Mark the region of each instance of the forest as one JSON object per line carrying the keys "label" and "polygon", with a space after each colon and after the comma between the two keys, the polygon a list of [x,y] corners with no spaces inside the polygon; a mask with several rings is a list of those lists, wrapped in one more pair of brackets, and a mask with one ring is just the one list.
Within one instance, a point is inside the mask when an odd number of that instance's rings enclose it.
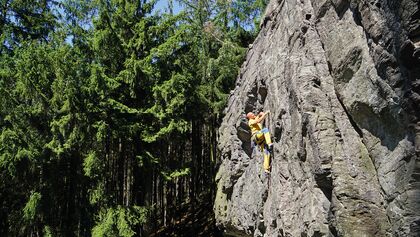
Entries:
{"label": "forest", "polygon": [[235,86],[235,81],[247,49],[259,32],[259,22],[268,0],[89,0],[0,0],[0,236],[213,236],[215,229],[212,217],[212,208],[215,191],[215,174],[219,158],[218,143],[218,130],[229,93]]}

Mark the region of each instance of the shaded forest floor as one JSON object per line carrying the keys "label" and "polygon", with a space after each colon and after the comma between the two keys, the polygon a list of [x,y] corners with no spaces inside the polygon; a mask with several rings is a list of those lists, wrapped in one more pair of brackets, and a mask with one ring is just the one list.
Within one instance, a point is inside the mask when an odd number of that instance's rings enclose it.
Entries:
{"label": "shaded forest floor", "polygon": [[154,233],[149,236],[156,237],[172,236],[181,237],[204,236],[207,237],[219,237],[223,236],[221,231],[216,227],[213,209],[213,202],[207,202],[194,205],[189,205],[179,209],[175,219],[172,225],[160,228]]}

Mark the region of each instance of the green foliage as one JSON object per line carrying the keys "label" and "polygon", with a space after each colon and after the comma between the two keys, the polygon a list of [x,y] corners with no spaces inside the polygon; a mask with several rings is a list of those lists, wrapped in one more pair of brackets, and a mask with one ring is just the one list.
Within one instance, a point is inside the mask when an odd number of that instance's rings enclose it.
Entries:
{"label": "green foliage", "polygon": [[23,43],[28,40],[47,41],[57,22],[52,9],[56,4],[56,2],[51,0],[37,0],[31,1],[11,0],[9,1],[1,1],[0,22],[0,32],[2,37],[0,39],[1,44],[0,47],[0,52],[7,51],[19,46]]}
{"label": "green foliage", "polygon": [[[29,1],[9,0],[0,2],[0,151],[0,196],[7,205],[0,209],[0,236],[52,236],[58,233],[80,236],[127,236],[142,235],[137,230],[151,220],[151,207],[165,208],[150,197],[173,198],[165,193],[151,195],[152,182],[157,190],[169,190],[175,183],[196,182],[197,177],[211,179],[204,165],[214,165],[214,157],[205,162],[205,154],[214,154],[211,146],[215,147],[215,130],[249,44],[258,31],[251,19],[257,19],[263,8],[265,0],[217,1],[204,0],[180,1],[184,9],[178,14],[152,12],[156,1],[114,0],[65,0],[61,1],[43,0]],[[185,202],[186,197],[177,198],[177,202]],[[196,173],[199,168],[205,170],[200,174]],[[154,209],[156,215],[162,210]]]}
{"label": "green foliage", "polygon": [[105,188],[103,183],[98,183],[96,187],[89,190],[88,189],[89,197],[89,203],[93,205],[98,205],[103,204],[100,202],[103,202],[106,197],[104,197],[105,193]]}
{"label": "green foliage", "polygon": [[23,210],[23,216],[26,221],[34,221],[39,210],[39,207],[42,195],[38,192],[32,192],[27,203],[26,204]]}
{"label": "green foliage", "polygon": [[165,171],[161,171],[161,175],[163,176],[166,181],[170,181],[180,177],[190,175],[191,171],[190,172],[190,168],[187,167],[187,168],[177,170],[170,172]]}
{"label": "green foliage", "polygon": [[[220,57],[216,58],[211,58],[208,63],[208,76],[214,80],[214,83],[209,85],[203,85],[200,89],[203,96],[203,100],[206,100],[208,104],[210,104],[216,114],[220,113],[225,106],[229,92],[233,88],[239,68],[240,64],[242,61],[246,51],[245,49],[232,42],[227,42],[222,45],[218,52]],[[208,100],[209,97],[212,100]]]}
{"label": "green foliage", "polygon": [[18,157],[14,154],[17,154],[19,149],[17,146],[19,143],[19,137],[15,131],[8,129],[3,129],[1,134],[0,137],[0,149],[1,153],[0,158],[0,167],[3,169],[7,169],[10,175],[14,176],[16,172],[16,165],[20,160],[22,156]]}
{"label": "green foliage", "polygon": [[83,164],[83,168],[85,175],[91,178],[93,178],[98,177],[102,170],[102,163],[99,159],[99,158],[94,151],[93,151],[89,153],[84,160]]}
{"label": "green foliage", "polygon": [[236,1],[232,1],[232,5],[231,7],[233,22],[234,24],[243,28],[252,28],[256,31],[258,31],[259,22],[263,11],[268,3],[268,0],[255,0],[257,1],[249,0],[238,0]]}
{"label": "green foliage", "polygon": [[136,226],[146,223],[148,214],[148,209],[140,206],[134,206],[130,208],[119,206],[115,207],[117,208],[111,208],[105,209],[100,212],[97,224],[92,230],[92,237],[111,237],[116,236],[129,237],[133,236],[137,234],[134,230]]}
{"label": "green foliage", "polygon": [[45,226],[44,229],[43,233],[44,231],[44,233],[43,237],[51,237],[55,236],[53,234],[50,226]]}

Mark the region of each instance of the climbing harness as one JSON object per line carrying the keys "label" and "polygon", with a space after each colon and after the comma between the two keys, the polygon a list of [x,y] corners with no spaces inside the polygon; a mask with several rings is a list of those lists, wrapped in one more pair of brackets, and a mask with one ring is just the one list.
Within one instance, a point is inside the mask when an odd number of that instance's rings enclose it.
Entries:
{"label": "climbing harness", "polygon": [[251,137],[251,139],[254,143],[254,145],[259,145],[260,147],[260,151],[262,151],[263,146],[262,148],[261,146],[264,142],[264,138],[262,135],[259,139],[258,136],[259,135],[269,132],[270,131],[266,128],[263,128],[263,129],[254,133]]}

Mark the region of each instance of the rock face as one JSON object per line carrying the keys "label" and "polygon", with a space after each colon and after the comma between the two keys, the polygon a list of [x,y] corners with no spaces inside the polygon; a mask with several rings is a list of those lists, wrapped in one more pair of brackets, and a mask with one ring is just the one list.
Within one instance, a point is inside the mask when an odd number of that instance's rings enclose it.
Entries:
{"label": "rock face", "polygon": [[[261,24],[262,30],[250,49],[237,81],[236,88],[232,91],[220,131],[219,147],[222,155],[221,164],[216,179],[218,187],[214,207],[217,224],[230,236],[420,236],[420,2],[415,0],[271,0]],[[251,147],[249,130],[245,114],[250,111],[258,112],[264,110],[272,111],[265,122],[275,142],[271,177],[265,175],[262,166],[262,153]]]}

